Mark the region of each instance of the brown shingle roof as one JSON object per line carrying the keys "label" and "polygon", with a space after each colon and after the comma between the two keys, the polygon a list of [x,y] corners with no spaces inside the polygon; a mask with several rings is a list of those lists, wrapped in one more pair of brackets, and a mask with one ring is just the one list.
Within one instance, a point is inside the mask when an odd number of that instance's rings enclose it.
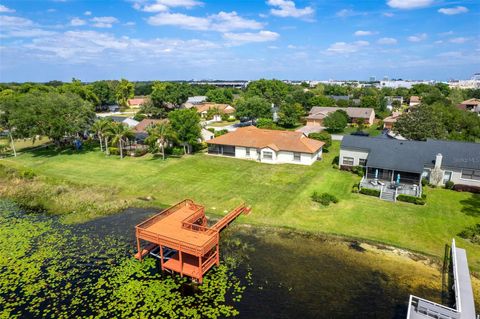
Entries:
{"label": "brown shingle roof", "polygon": [[235,112],[235,109],[231,106],[228,104],[207,103],[202,103],[195,106],[197,110],[198,114],[199,113],[205,112],[212,108],[216,108],[215,107],[219,109],[220,113],[225,114],[230,114]]}
{"label": "brown shingle roof", "polygon": [[307,119],[323,119],[329,114],[338,110],[344,110],[350,118],[360,118],[369,119],[374,112],[373,108],[347,107],[349,108],[331,107],[313,107],[310,111]]}
{"label": "brown shingle roof", "polygon": [[410,103],[420,103],[421,99],[419,96],[411,96],[410,99]]}
{"label": "brown shingle roof", "polygon": [[210,144],[227,145],[258,148],[268,147],[276,151],[289,151],[307,153],[315,153],[326,143],[308,138],[300,132],[260,129],[253,126],[247,126],[249,127],[240,128],[233,132],[228,133],[208,141],[206,142]]}
{"label": "brown shingle roof", "polygon": [[383,122],[386,123],[395,123],[397,120],[402,114],[401,112],[393,112],[392,115],[385,118],[384,118]]}
{"label": "brown shingle roof", "polygon": [[472,98],[462,102],[461,104],[466,105],[480,105],[480,99],[474,98]]}
{"label": "brown shingle roof", "polygon": [[149,126],[154,125],[167,121],[168,120],[162,119],[143,119],[142,121],[135,126],[135,131],[140,132],[146,132],[146,130]]}

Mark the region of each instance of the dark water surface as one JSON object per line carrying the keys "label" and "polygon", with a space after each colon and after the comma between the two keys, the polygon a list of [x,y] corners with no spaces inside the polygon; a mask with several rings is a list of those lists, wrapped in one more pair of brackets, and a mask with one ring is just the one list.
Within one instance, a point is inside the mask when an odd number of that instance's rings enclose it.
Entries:
{"label": "dark water surface", "polygon": [[[409,294],[413,293],[422,297],[440,301],[440,292],[441,276],[437,270],[420,262],[377,249],[369,249],[365,251],[351,243],[331,238],[323,238],[241,226],[231,226],[222,233],[221,253],[223,258],[230,255],[240,256],[242,261],[234,271],[236,276],[243,279],[247,287],[240,302],[233,303],[240,313],[239,318],[405,318]],[[91,235],[95,239],[84,243],[83,247],[71,248],[86,250],[102,249],[101,245],[95,246],[104,238],[115,238],[112,244],[122,246],[118,254],[131,254],[134,250],[134,225],[158,211],[155,209],[129,209],[124,212],[71,227],[73,235],[76,231]],[[77,265],[77,267],[107,267],[99,261],[89,261],[88,265]]]}
{"label": "dark water surface", "polygon": [[[239,241],[247,246],[245,260],[234,272],[242,279],[250,270],[253,282],[247,288],[240,303],[235,306],[241,312],[238,318],[405,318],[409,294],[414,293],[440,302],[441,292],[440,288],[441,278],[437,271],[405,257],[376,254],[359,249],[347,242],[292,233],[233,226],[222,233],[222,238],[231,241]],[[133,242],[134,237],[133,226],[156,211],[147,209],[130,209],[122,213],[88,223],[82,226],[90,227],[100,234],[122,236]],[[231,254],[232,245],[221,245],[223,256]]]}

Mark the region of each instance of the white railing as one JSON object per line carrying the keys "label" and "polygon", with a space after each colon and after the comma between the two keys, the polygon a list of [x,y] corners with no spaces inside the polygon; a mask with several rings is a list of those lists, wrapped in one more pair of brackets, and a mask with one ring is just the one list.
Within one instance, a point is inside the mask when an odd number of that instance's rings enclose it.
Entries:
{"label": "white railing", "polygon": [[458,312],[461,312],[461,299],[459,294],[460,290],[458,278],[457,258],[456,253],[456,245],[455,240],[453,237],[452,242],[451,251],[453,271],[454,287],[453,287],[455,294],[456,308]]}
{"label": "white railing", "polygon": [[410,295],[408,311],[407,315],[407,319],[410,319],[412,311],[416,311],[415,312],[431,318],[440,319],[460,319],[461,313],[455,309],[450,308],[434,302],[412,295]]}

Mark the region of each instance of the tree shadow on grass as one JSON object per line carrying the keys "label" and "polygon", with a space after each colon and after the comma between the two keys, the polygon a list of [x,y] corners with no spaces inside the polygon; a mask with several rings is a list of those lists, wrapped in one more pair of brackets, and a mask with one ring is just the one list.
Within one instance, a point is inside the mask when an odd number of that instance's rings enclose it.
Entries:
{"label": "tree shadow on grass", "polygon": [[89,153],[95,151],[101,152],[100,150],[94,146],[86,145],[83,146],[82,149],[78,150],[73,149],[73,147],[69,147],[61,149],[56,148],[52,143],[41,148],[36,148],[26,149],[22,150],[22,153],[26,153],[31,154],[32,157],[53,157],[59,155],[76,155]]}
{"label": "tree shadow on grass", "polygon": [[471,194],[471,197],[467,199],[461,200],[460,202],[462,205],[462,212],[466,214],[467,215],[476,217],[480,216],[480,194]]}

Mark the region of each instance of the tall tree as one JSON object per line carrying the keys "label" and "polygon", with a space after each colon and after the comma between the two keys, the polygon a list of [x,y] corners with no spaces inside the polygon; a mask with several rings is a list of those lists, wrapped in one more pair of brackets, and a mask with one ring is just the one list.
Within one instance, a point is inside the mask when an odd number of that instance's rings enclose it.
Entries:
{"label": "tall tree", "polygon": [[302,115],[304,115],[304,110],[301,104],[297,103],[289,104],[291,103],[285,103],[281,105],[279,114],[279,118],[278,122],[280,126],[287,127],[294,127],[299,122]]}
{"label": "tall tree", "polygon": [[337,110],[337,111],[331,113],[325,117],[323,121],[323,125],[328,129],[333,132],[340,132],[344,130],[347,125],[348,121],[348,116],[345,111],[341,110]]}
{"label": "tall tree", "polygon": [[247,97],[259,96],[267,100],[268,102],[273,103],[278,107],[285,99],[290,90],[290,86],[282,81],[278,80],[272,80],[260,79],[262,80],[253,81],[249,83],[246,89],[245,93]]}
{"label": "tall tree", "polygon": [[[103,152],[103,141],[106,136],[110,130],[112,121],[110,121],[107,119],[99,119],[94,122],[92,126],[92,130],[94,131],[98,138],[99,139],[101,151]],[[104,147],[107,148],[107,147],[108,146]]]}
{"label": "tall tree", "polygon": [[124,107],[128,107],[127,103],[128,99],[133,98],[134,96],[134,84],[125,79],[121,79],[116,88],[116,97],[118,104]]}
{"label": "tall tree", "polygon": [[201,137],[201,133],[200,118],[197,113],[196,109],[181,109],[170,112],[168,116],[172,128],[175,133],[177,138],[182,144],[184,148],[184,153],[187,154],[187,145],[190,150],[190,146],[198,142]]}
{"label": "tall tree", "polygon": [[120,154],[121,159],[123,159],[123,143],[127,141],[129,139],[134,137],[134,132],[128,126],[121,123],[114,122],[110,125],[110,129],[108,134],[111,138],[112,139],[112,143],[118,143]]}
{"label": "tall tree", "polygon": [[153,142],[161,148],[163,161],[165,159],[165,145],[167,144],[176,138],[175,133],[172,128],[169,122],[165,121],[149,127],[147,129],[148,135],[147,142]]}
{"label": "tall tree", "polygon": [[237,100],[236,107],[236,114],[237,118],[247,118],[250,120],[254,120],[260,118],[272,118],[272,114],[271,105],[267,100],[261,97],[257,96],[249,97],[242,99]]}
{"label": "tall tree", "polygon": [[407,139],[416,140],[425,140],[428,138],[438,138],[436,139],[446,138],[447,134],[447,131],[445,127],[440,114],[436,112],[432,106],[424,105],[422,107],[414,108],[411,112],[405,113],[399,117],[394,127],[394,131]]}

